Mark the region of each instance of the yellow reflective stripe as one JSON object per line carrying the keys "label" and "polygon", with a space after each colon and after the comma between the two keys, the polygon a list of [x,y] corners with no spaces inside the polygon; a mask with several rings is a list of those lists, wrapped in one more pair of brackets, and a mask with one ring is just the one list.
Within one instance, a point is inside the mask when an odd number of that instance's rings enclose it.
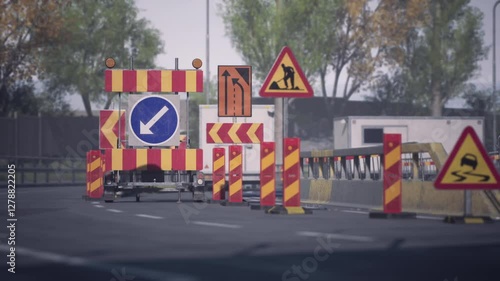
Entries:
{"label": "yellow reflective stripe", "polygon": [[261,164],[261,170],[265,170],[266,169],[270,166],[275,162],[275,153],[274,151],[270,153],[263,158],[262,157]]}
{"label": "yellow reflective stripe", "polygon": [[275,190],[275,180],[273,179],[261,187],[261,198],[265,198],[266,197],[270,194]]}
{"label": "yellow reflective stripe", "polygon": [[147,149],[136,149],[136,168],[139,170],[146,170],[148,161],[147,156]]}
{"label": "yellow reflective stripe", "polygon": [[167,171],[172,170],[172,150],[170,149],[161,149],[161,169]]}
{"label": "yellow reflective stripe", "polygon": [[112,91],[115,92],[122,92],[123,90],[123,71],[121,70],[112,70]]}
{"label": "yellow reflective stripe", "polygon": [[148,71],[146,70],[137,70],[136,73],[136,91],[139,92],[146,92],[148,91],[147,87],[148,83]]}
{"label": "yellow reflective stripe", "polygon": [[96,169],[100,166],[100,158],[99,158],[95,160],[90,164],[90,171],[94,171]]}
{"label": "yellow reflective stripe", "polygon": [[243,180],[239,179],[237,181],[231,184],[229,188],[230,196],[231,196],[238,192],[242,189],[242,181]]}
{"label": "yellow reflective stripe", "polygon": [[196,76],[197,72],[193,70],[187,70],[189,71],[185,71],[185,80],[186,92],[196,92]]}
{"label": "yellow reflective stripe", "polygon": [[162,70],[161,73],[161,92],[172,92],[172,71],[170,70]]}
{"label": "yellow reflective stripe", "polygon": [[299,150],[297,149],[295,150],[285,157],[284,162],[284,171],[288,170],[292,166],[297,164],[299,160]]}
{"label": "yellow reflective stripe", "polygon": [[121,149],[112,149],[111,151],[112,155],[111,164],[111,169],[114,170],[123,170],[123,150]]}
{"label": "yellow reflective stripe", "polygon": [[388,169],[394,165],[399,161],[401,160],[401,146],[399,145],[395,147],[395,148],[385,155],[385,165],[384,169]]}
{"label": "yellow reflective stripe", "polygon": [[213,164],[213,170],[216,171],[223,167],[225,163],[225,157],[223,157],[225,156],[221,157],[215,160]]}
{"label": "yellow reflective stripe", "polygon": [[284,192],[284,201],[287,201],[298,194],[299,192],[299,180],[296,180],[296,181],[289,185]]}
{"label": "yellow reflective stripe", "polygon": [[191,171],[196,170],[197,157],[196,156],[196,149],[188,149],[184,150],[186,151],[185,157],[186,169],[187,170]]}
{"label": "yellow reflective stripe", "polygon": [[232,159],[231,158],[230,165],[230,171],[232,171],[241,165],[242,161],[242,155],[240,154],[238,155]]}
{"label": "yellow reflective stripe", "polygon": [[401,194],[401,180],[398,180],[398,181],[385,190],[385,199],[384,204],[386,205],[392,201],[396,198]]}

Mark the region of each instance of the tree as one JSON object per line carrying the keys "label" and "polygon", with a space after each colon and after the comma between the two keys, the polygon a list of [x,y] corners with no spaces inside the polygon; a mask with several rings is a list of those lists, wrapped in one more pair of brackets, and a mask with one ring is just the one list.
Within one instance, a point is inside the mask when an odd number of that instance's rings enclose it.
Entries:
{"label": "tree", "polygon": [[104,1],[74,1],[65,8],[65,30],[69,35],[66,44],[60,48],[50,50],[43,59],[47,72],[44,78],[50,91],[57,93],[80,93],[88,117],[92,115],[92,102],[103,104],[105,109],[109,107],[113,98],[117,94],[103,94],[104,68],[104,62],[107,57],[113,57],[117,62],[117,68],[129,68],[129,56],[134,56],[134,65],[143,68],[155,68],[154,60],[157,55],[163,52],[163,44],[158,30],[151,27],[148,21],[144,19],[138,19],[138,12],[133,0],[108,0]]}
{"label": "tree", "polygon": [[[241,0],[225,0],[222,15],[228,33],[236,48],[242,55],[245,62],[253,66],[258,80],[262,79],[268,72],[280,48],[284,45],[289,45],[296,55],[309,80],[319,77],[327,112],[332,113],[335,99],[331,99],[330,103],[326,102],[328,96],[341,96],[343,100],[347,101],[366,84],[373,79],[376,69],[384,65],[393,63],[392,56],[387,56],[387,52],[396,52],[397,47],[414,25],[420,24],[426,5],[424,0],[410,0],[406,1],[392,0],[369,1],[365,0],[356,1],[340,0],[335,1],[323,0],[302,1],[296,0],[257,1]],[[326,87],[329,74],[333,74],[333,87],[329,95]],[[339,90],[340,79],[344,73],[346,77],[344,89]]]}
{"label": "tree", "polygon": [[443,107],[449,99],[460,95],[471,89],[467,85],[468,80],[474,76],[479,68],[478,62],[485,57],[488,49],[484,47],[482,27],[482,14],[475,8],[468,6],[469,0],[457,0],[455,1],[430,1],[428,10],[425,14],[426,20],[421,28],[415,28],[409,35],[400,49],[401,53],[389,53],[389,56],[396,56],[404,58],[394,67],[393,72],[400,73],[402,77],[392,76],[393,80],[403,78],[404,92],[399,94],[404,95],[406,101],[411,102],[428,109],[433,116],[441,116]]}
{"label": "tree", "polygon": [[[62,13],[60,7],[64,7],[68,1],[60,0],[45,0],[23,1],[6,0],[0,2],[0,116],[6,116],[15,111],[19,110],[23,112],[29,108],[36,111],[37,107],[33,107],[36,98],[33,87],[33,77],[43,72],[39,59],[40,55],[49,48],[54,48],[66,39],[61,34],[63,23]],[[16,94],[22,94],[22,97],[17,97]]]}

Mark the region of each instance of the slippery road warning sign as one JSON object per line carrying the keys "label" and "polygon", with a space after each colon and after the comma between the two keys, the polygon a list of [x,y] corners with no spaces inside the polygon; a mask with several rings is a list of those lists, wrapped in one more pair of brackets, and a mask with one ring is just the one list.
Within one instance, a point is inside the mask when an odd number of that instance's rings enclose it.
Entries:
{"label": "slippery road warning sign", "polygon": [[291,97],[295,98],[308,97],[312,97],[314,93],[310,85],[290,48],[285,46],[280,53],[266,79],[260,91],[260,96],[265,97]]}
{"label": "slippery road warning sign", "polygon": [[500,189],[500,177],[473,128],[469,126],[465,128],[435,181],[434,186],[438,189]]}

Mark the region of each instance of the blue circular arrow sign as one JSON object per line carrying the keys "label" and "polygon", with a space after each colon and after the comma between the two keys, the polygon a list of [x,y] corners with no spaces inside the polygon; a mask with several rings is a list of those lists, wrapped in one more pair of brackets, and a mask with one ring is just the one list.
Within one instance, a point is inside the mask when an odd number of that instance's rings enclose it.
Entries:
{"label": "blue circular arrow sign", "polygon": [[175,106],[166,98],[154,95],[152,96],[147,96],[138,100],[132,108],[129,117],[129,122],[131,130],[135,137],[147,145],[159,145],[171,139],[175,134],[179,126],[179,115]]}

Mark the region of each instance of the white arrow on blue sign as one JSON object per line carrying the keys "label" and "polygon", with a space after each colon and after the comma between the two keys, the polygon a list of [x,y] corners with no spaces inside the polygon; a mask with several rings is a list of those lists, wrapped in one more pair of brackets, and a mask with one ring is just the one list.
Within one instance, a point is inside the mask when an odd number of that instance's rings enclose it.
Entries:
{"label": "white arrow on blue sign", "polygon": [[141,96],[129,95],[129,126],[131,134],[129,134],[129,146],[165,146],[178,145],[179,141],[179,96],[139,95]]}

